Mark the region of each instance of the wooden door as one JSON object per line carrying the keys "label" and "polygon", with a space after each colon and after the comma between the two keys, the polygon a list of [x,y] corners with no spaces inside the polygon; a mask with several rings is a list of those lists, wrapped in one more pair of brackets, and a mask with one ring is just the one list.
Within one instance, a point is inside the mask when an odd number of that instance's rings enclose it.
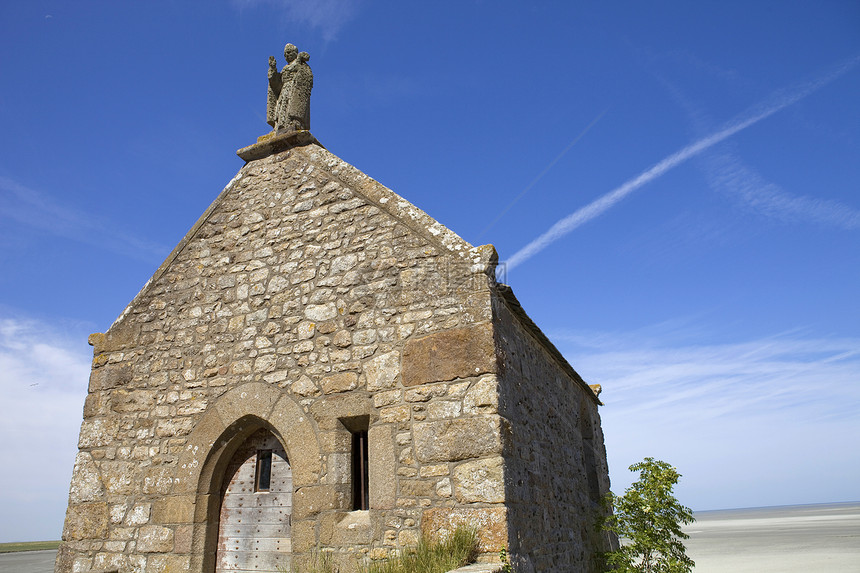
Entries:
{"label": "wooden door", "polygon": [[216,566],[216,573],[277,573],[290,571],[291,546],[290,533],[292,490],[292,480],[291,469],[283,447],[275,436],[267,430],[261,429],[249,437],[239,448],[227,468],[222,493]]}

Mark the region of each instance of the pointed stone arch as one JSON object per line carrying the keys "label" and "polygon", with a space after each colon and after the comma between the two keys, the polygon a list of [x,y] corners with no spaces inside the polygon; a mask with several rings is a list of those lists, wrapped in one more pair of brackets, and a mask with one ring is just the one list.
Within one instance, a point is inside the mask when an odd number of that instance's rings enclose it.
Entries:
{"label": "pointed stone arch", "polygon": [[[227,466],[237,450],[250,435],[262,428],[269,430],[283,445],[292,466],[294,490],[319,483],[321,468],[321,450],[313,420],[293,398],[280,389],[263,383],[252,382],[229,390],[207,409],[189,436],[172,480],[172,495],[162,500],[158,511],[153,510],[153,520],[188,530],[186,547],[181,547],[178,538],[174,553],[189,553],[191,571],[206,572],[213,570],[216,555],[221,488]],[[302,532],[296,530],[293,545],[315,544],[315,539],[302,539]],[[294,506],[301,506],[301,497],[294,500]]]}

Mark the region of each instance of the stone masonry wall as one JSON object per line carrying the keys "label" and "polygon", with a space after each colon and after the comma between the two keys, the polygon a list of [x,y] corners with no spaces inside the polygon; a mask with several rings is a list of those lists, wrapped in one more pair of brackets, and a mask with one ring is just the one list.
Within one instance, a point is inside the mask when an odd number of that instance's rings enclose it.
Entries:
{"label": "stone masonry wall", "polygon": [[[222,466],[244,437],[259,427],[269,427],[284,443],[294,474],[293,552],[300,557],[318,546],[334,547],[341,562],[354,564],[356,556],[380,557],[417,541],[421,528],[435,532],[459,520],[482,525],[484,551],[495,552],[507,540],[502,473],[504,421],[498,414],[497,377],[488,273],[491,249],[474,249],[410,205],[315,144],[247,163],[107,333],[91,337],[94,359],[57,571],[202,571],[213,558],[211,529]],[[351,512],[349,423],[364,419],[369,427],[371,484],[370,512]],[[533,461],[547,479],[554,470],[582,471],[575,451],[567,461],[528,460],[528,440],[552,441],[539,427],[514,443],[522,462]],[[508,403],[524,401],[527,411],[505,416],[528,428],[547,408],[526,395],[536,389],[524,386],[509,394]],[[515,523],[526,524],[528,499],[516,489]],[[557,535],[565,522],[551,507],[552,521],[534,533]],[[576,491],[560,507],[580,511],[586,500]],[[559,540],[557,555],[575,555],[578,541]],[[531,560],[532,538],[522,538],[519,546]],[[577,428],[558,428],[570,432],[570,448],[579,442]],[[505,375],[511,384],[523,383],[514,370]]]}
{"label": "stone masonry wall", "polygon": [[511,435],[510,452],[506,454],[506,504],[508,509],[510,554],[517,571],[523,573],[597,571],[594,551],[603,551],[601,538],[594,529],[595,518],[600,510],[598,499],[609,490],[608,471],[596,399],[591,390],[572,376],[570,367],[565,368],[544,342],[539,341],[512,295],[502,296],[501,292],[492,299],[500,358],[500,412],[510,425]]}

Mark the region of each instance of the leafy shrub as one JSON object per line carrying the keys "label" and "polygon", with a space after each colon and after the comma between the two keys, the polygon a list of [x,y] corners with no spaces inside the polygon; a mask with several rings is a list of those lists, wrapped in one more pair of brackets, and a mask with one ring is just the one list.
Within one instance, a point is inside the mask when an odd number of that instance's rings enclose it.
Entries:
{"label": "leafy shrub", "polygon": [[614,509],[614,513],[604,520],[602,527],[618,535],[622,542],[621,548],[606,554],[606,561],[616,571],[623,573],[690,573],[695,563],[686,555],[683,540],[690,537],[681,530],[681,525],[695,521],[690,509],[680,504],[673,494],[673,488],[681,476],[674,467],[665,462],[648,457],[642,461],[629,467],[630,471],[640,471],[640,477],[620,496],[608,493],[606,500]]}

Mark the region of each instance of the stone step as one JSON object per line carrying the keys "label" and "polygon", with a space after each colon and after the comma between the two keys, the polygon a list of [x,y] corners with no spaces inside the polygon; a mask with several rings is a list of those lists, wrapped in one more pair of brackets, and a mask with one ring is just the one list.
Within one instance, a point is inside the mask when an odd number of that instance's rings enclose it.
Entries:
{"label": "stone step", "polygon": [[501,563],[479,563],[465,566],[448,572],[449,573],[497,573],[501,572]]}

